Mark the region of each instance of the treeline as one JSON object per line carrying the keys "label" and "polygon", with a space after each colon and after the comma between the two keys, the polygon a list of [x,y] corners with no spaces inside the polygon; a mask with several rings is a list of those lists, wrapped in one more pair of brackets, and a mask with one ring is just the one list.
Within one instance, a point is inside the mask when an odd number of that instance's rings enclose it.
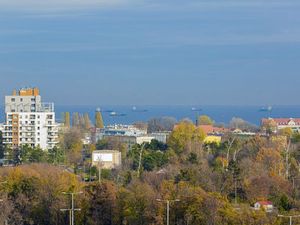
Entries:
{"label": "treeline", "polygon": [[[23,165],[12,168],[1,168],[0,173],[0,181],[4,182],[0,186],[3,209],[0,213],[2,223],[7,220],[8,224],[52,224],[69,224],[69,212],[61,212],[60,209],[70,209],[70,197],[61,193],[66,192],[84,192],[75,196],[75,206],[82,211],[76,211],[75,224],[98,225],[161,225],[166,224],[166,201],[170,199],[170,224],[185,225],[213,225],[256,225],[287,224],[287,219],[279,218],[277,214],[295,215],[300,213],[300,174],[299,170],[300,154],[300,134],[294,134],[289,130],[284,130],[279,134],[271,134],[265,137],[257,136],[242,138],[227,133],[220,144],[202,144],[206,134],[187,119],[176,125],[170,136],[167,145],[155,140],[148,144],[136,145],[129,151],[116,144],[122,152],[122,167],[111,170],[103,170],[101,174],[96,168],[85,170],[91,162],[88,156],[96,147],[92,145],[83,146],[80,137],[80,131],[76,129],[69,129],[62,137],[60,143],[61,154],[51,154],[57,156],[64,155],[65,166],[60,167],[60,160],[49,162],[49,156],[34,153],[29,149],[25,149],[21,157]],[[253,210],[254,203],[261,200],[274,202],[275,210],[270,213],[260,210]],[[91,173],[93,177],[101,175],[101,183],[97,178],[90,182],[82,178]],[[55,164],[31,164],[34,162],[45,162]],[[300,224],[300,219],[294,218],[294,224]],[[98,143],[104,145],[110,143]]]}
{"label": "treeline", "polygon": [[95,123],[94,125],[90,119],[89,114],[87,113],[82,114],[77,112],[74,112],[71,118],[70,112],[66,112],[62,113],[61,118],[62,116],[62,122],[64,126],[64,127],[69,128],[73,127],[78,128],[85,129],[83,130],[88,130],[93,126],[97,128],[103,128],[104,126],[103,118],[102,115],[101,111],[96,111],[95,116]]}

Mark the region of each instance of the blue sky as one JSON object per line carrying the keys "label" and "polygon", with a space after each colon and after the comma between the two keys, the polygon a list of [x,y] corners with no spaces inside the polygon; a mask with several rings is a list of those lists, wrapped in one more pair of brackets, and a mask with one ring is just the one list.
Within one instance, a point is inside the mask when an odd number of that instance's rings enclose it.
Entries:
{"label": "blue sky", "polygon": [[41,88],[44,99],[53,101],[61,105],[198,105],[300,105],[299,91],[300,83],[300,2],[295,0],[218,0],[202,1],[180,0],[65,0],[0,0],[0,96],[10,93],[12,89],[25,86],[37,86]]}

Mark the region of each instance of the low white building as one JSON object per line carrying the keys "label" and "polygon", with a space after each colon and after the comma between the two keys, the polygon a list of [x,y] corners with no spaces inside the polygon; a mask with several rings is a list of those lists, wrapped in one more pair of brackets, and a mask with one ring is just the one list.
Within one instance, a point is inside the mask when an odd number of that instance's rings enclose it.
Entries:
{"label": "low white building", "polygon": [[139,136],[137,137],[136,138],[136,143],[139,144],[147,143],[151,143],[151,141],[155,139],[153,136]]}
{"label": "low white building", "polygon": [[289,128],[296,132],[300,133],[300,118],[263,118],[261,122],[262,126],[263,126],[269,122],[274,122],[276,125],[276,131],[278,131],[285,128]]}
{"label": "low white building", "polygon": [[99,166],[104,169],[113,169],[121,166],[122,163],[121,152],[114,150],[97,150],[92,152],[92,165],[95,166],[99,167]]}
{"label": "low white building", "polygon": [[106,126],[105,128],[101,129],[96,129],[95,132],[95,142],[99,141],[97,140],[101,140],[105,137],[112,136],[130,136],[134,137],[143,136],[147,135],[147,130],[138,129],[132,125],[116,125],[118,124],[114,125]]}
{"label": "low white building", "polygon": [[254,209],[256,210],[260,210],[262,209],[266,211],[267,212],[272,212],[274,209],[273,203],[269,201],[258,201],[260,202],[256,202],[254,205]]}
{"label": "low white building", "polygon": [[149,135],[155,137],[153,138],[165,144],[167,143],[169,137],[171,132],[155,132],[157,133],[152,133]]}

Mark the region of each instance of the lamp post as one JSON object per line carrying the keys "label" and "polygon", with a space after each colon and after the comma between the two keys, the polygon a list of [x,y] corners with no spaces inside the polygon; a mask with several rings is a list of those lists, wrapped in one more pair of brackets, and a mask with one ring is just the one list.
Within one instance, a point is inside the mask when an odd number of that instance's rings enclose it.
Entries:
{"label": "lamp post", "polygon": [[300,216],[300,215],[289,215],[291,216],[287,215],[278,215],[278,217],[285,218],[289,218],[289,225],[292,225],[292,219],[295,218],[299,218]]}
{"label": "lamp post", "polygon": [[180,201],[179,199],[169,200],[155,199],[159,202],[165,202],[167,205],[167,225],[169,225],[170,219],[170,203],[175,202],[180,202]]}
{"label": "lamp post", "polygon": [[78,194],[82,194],[84,192],[63,192],[64,195],[70,195],[71,197],[71,208],[69,209],[61,209],[62,212],[68,211],[71,213],[69,214],[70,220],[70,225],[74,225],[75,223],[74,224],[75,220],[75,216],[74,218],[75,211],[79,211],[82,209],[78,208],[75,208],[74,200],[74,196]]}

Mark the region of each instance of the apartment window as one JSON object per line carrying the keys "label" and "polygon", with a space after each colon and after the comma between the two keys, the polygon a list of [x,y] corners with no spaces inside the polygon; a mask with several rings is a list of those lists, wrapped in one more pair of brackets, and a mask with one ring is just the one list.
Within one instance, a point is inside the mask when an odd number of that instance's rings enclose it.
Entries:
{"label": "apartment window", "polygon": [[15,98],[13,98],[12,97],[11,102],[15,102]]}
{"label": "apartment window", "polygon": [[47,119],[53,119],[53,115],[47,115]]}
{"label": "apartment window", "polygon": [[40,127],[37,127],[38,130],[40,130]]}
{"label": "apartment window", "polygon": [[20,102],[23,102],[23,98],[20,98]]}

